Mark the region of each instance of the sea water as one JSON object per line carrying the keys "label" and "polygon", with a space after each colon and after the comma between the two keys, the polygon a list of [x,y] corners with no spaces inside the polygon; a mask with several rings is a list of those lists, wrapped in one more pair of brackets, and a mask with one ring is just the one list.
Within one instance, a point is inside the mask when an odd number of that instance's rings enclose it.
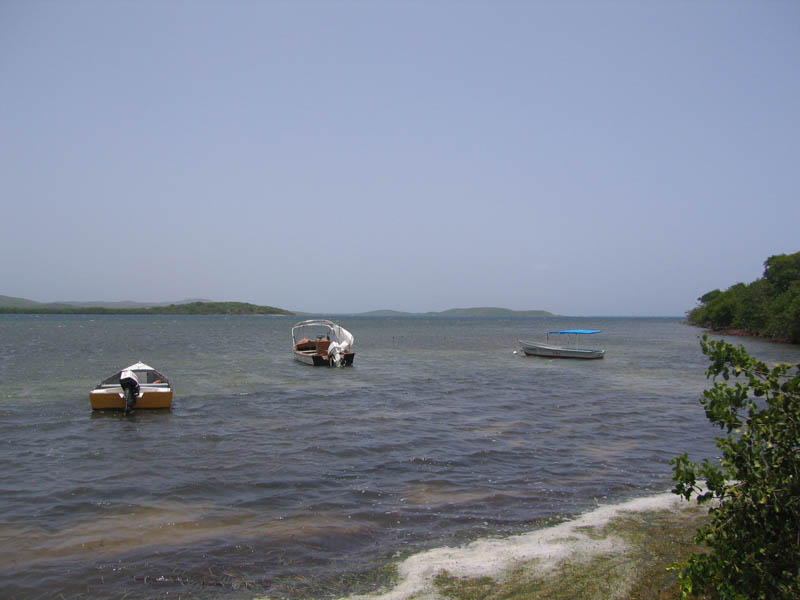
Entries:
{"label": "sea water", "polygon": [[[697,399],[708,384],[696,330],[673,318],[396,318],[336,317],[356,338],[354,368],[313,368],[291,359],[291,317],[0,315],[0,589],[3,598],[248,598],[273,595],[300,596],[326,582],[344,593],[369,591],[371,572],[416,553],[532,531],[591,512],[599,506],[662,494],[672,487],[669,459],[686,450],[694,460],[716,457],[715,434]],[[92,412],[88,391],[112,372],[140,360],[163,372],[174,385],[171,411]],[[594,327],[605,331],[580,342],[606,349],[606,359],[589,361],[528,358],[516,353],[519,339],[543,340],[547,330]],[[799,347],[735,338],[763,360],[800,362]]]}

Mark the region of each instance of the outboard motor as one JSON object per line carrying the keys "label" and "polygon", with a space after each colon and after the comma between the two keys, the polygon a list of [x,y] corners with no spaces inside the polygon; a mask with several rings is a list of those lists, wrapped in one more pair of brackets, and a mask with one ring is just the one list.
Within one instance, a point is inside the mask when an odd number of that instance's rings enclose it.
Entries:
{"label": "outboard motor", "polygon": [[346,349],[346,346],[341,343],[333,342],[329,345],[328,350],[329,363],[331,367],[332,366],[338,367],[342,366],[343,353]]}
{"label": "outboard motor", "polygon": [[120,375],[120,384],[123,390],[125,399],[125,414],[129,414],[133,409],[140,394],[140,386],[137,378],[134,372],[130,370],[125,370]]}
{"label": "outboard motor", "polygon": [[344,366],[344,353],[348,351],[354,344],[354,339],[351,333],[339,325],[335,325],[330,329],[333,335],[333,339],[328,348],[328,353],[330,365],[338,367]]}

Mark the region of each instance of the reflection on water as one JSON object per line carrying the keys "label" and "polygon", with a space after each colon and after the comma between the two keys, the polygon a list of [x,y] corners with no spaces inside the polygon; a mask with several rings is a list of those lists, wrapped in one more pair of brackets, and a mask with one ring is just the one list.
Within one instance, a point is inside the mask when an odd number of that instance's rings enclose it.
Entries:
{"label": "reflection on water", "polygon": [[[249,598],[260,595],[303,595],[301,581],[334,579],[380,567],[397,555],[493,535],[518,534],[545,520],[591,510],[597,503],[650,495],[671,488],[669,458],[686,449],[695,459],[714,455],[713,434],[697,401],[706,381],[696,330],[667,319],[339,319],[355,335],[358,360],[352,369],[314,369],[291,360],[291,318],[6,316],[0,317],[0,587],[8,597],[147,597],[178,593],[198,598]],[[87,393],[101,378],[140,359],[168,375],[175,389],[172,411],[137,411],[131,416],[91,412]],[[534,338],[545,330],[589,326],[604,329],[605,360],[580,363],[515,356],[518,338]],[[748,340],[761,359],[800,362],[798,348]],[[157,579],[176,588],[152,588]],[[235,573],[220,586],[220,573]]]}

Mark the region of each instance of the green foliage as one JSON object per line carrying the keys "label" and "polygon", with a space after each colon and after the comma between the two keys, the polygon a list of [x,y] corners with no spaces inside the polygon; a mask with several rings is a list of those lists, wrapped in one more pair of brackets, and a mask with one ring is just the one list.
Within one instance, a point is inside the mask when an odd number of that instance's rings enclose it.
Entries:
{"label": "green foliage", "polygon": [[773,337],[784,337],[798,343],[800,339],[800,280],[791,283],[786,291],[775,297],[771,304],[772,310],[767,321],[766,334]]}
{"label": "green foliage", "polygon": [[789,255],[772,255],[764,262],[765,268],[763,277],[749,284],[737,283],[723,292],[716,290],[706,293],[698,299],[700,305],[689,311],[687,315],[690,324],[717,330],[733,328],[755,335],[761,335],[800,344],[800,252]]}
{"label": "green foliage", "polygon": [[791,255],[777,255],[769,257],[765,262],[764,278],[771,283],[776,290],[780,293],[788,290],[792,283],[800,280],[800,253],[796,253]]}
{"label": "green foliage", "polygon": [[682,566],[680,580],[683,597],[698,593],[707,593],[720,598],[739,599],[787,599],[800,597],[800,366],[780,365],[771,368],[749,355],[742,346],[735,347],[722,340],[713,342],[706,333],[700,345],[712,363],[706,373],[714,382],[712,387],[704,391],[701,401],[708,419],[727,434],[716,439],[722,455],[718,466],[706,460],[699,465],[690,461],[685,453],[672,461],[676,486],[673,491],[687,499],[695,496],[699,504],[710,502],[710,521],[698,530],[696,541],[710,548],[708,553],[694,554]]}
{"label": "green foliage", "polygon": [[224,314],[238,315],[259,314],[279,314],[288,315],[293,314],[287,311],[269,306],[260,306],[247,303],[237,302],[193,302],[184,304],[174,304],[163,307],[153,307],[146,310],[148,314],[192,314],[201,315]]}
{"label": "green foliage", "polygon": [[715,289],[705,294],[698,299],[698,301],[704,304],[709,303],[717,297],[723,293],[719,289]]}

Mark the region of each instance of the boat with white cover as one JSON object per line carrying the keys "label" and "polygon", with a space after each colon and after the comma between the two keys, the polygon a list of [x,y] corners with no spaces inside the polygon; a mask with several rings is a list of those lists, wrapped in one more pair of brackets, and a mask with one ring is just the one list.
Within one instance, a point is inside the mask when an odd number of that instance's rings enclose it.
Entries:
{"label": "boat with white cover", "polygon": [[547,332],[547,343],[519,340],[519,342],[525,355],[553,358],[601,359],[604,357],[605,350],[599,349],[580,348],[572,345],[556,345],[548,343],[550,335],[564,335],[571,336],[588,335],[602,332],[602,330],[572,329]]}
{"label": "boat with white cover", "polygon": [[322,319],[312,319],[296,323],[292,329],[293,353],[295,359],[303,363],[315,366],[352,366],[355,354],[353,350],[354,338],[351,333],[339,325],[331,321]]}
{"label": "boat with white cover", "polygon": [[117,372],[104,380],[90,392],[90,398],[92,409],[97,410],[110,409],[123,410],[128,413],[135,409],[163,409],[170,408],[173,392],[169,380],[161,373],[143,362],[138,362]]}

